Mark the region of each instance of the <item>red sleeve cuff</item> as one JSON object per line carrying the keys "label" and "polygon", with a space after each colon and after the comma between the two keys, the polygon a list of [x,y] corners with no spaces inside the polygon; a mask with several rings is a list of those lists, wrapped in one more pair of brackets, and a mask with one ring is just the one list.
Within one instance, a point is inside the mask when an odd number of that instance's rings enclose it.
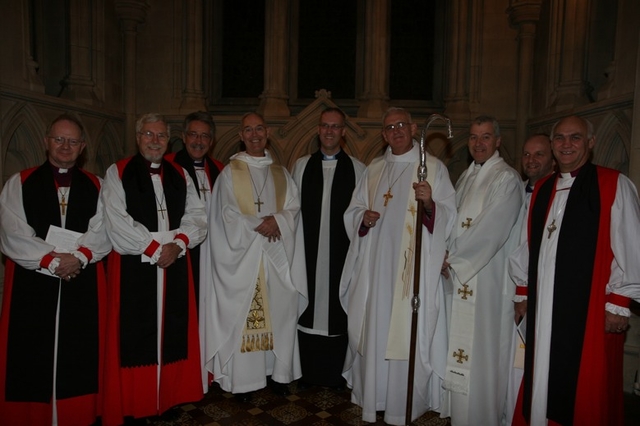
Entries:
{"label": "red sleeve cuff", "polygon": [[91,262],[92,258],[92,251],[87,248],[83,246],[84,247],[79,247],[78,250],[80,252],[86,257],[88,262]]}
{"label": "red sleeve cuff", "polygon": [[41,259],[40,263],[40,267],[43,268],[48,268],[49,264],[53,261],[54,257],[52,255],[48,254],[47,254]]}
{"label": "red sleeve cuff", "polygon": [[526,286],[516,286],[516,293],[514,293],[518,296],[528,296],[528,287]]}
{"label": "red sleeve cuff", "polygon": [[621,307],[628,308],[630,307],[631,301],[632,299],[624,296],[613,293],[610,293],[607,297],[607,302]]}
{"label": "red sleeve cuff", "polygon": [[160,243],[155,240],[152,240],[152,241],[146,249],[145,248],[144,254],[149,257],[152,257],[160,245]]}
{"label": "red sleeve cuff", "polygon": [[185,246],[187,247],[189,243],[189,238],[184,234],[182,233],[175,235],[174,239],[178,239],[184,242]]}

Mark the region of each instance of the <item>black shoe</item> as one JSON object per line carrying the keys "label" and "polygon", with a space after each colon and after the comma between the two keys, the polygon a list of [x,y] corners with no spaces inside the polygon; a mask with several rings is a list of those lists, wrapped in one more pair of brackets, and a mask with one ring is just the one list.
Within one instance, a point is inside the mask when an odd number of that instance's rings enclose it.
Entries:
{"label": "black shoe", "polygon": [[234,398],[239,402],[243,403],[247,403],[251,400],[253,392],[247,392],[245,393],[237,393],[233,394]]}
{"label": "black shoe", "polygon": [[128,416],[130,417],[124,417],[124,426],[140,426],[147,425],[147,419],[145,418],[136,418]]}
{"label": "black shoe", "polygon": [[271,386],[272,392],[277,395],[279,396],[283,396],[285,397],[290,395],[288,384],[279,383],[274,381],[272,381]]}
{"label": "black shoe", "polygon": [[184,411],[178,407],[173,407],[163,413],[158,417],[161,421],[170,422],[178,421]]}

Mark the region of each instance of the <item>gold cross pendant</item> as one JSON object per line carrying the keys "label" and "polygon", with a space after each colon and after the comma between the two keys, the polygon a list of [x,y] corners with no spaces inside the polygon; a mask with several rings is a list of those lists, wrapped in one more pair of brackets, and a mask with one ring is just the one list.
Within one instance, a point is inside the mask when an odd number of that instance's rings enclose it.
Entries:
{"label": "gold cross pendant", "polygon": [[62,195],[62,198],[59,204],[61,208],[61,213],[63,216],[66,215],[66,208],[68,205],[68,204],[65,199],[65,197],[66,196]]}
{"label": "gold cross pendant", "polygon": [[384,203],[384,207],[386,207],[387,206],[390,199],[394,197],[393,196],[391,193],[391,188],[389,188],[387,192],[387,193],[384,194],[383,197],[385,199]]}

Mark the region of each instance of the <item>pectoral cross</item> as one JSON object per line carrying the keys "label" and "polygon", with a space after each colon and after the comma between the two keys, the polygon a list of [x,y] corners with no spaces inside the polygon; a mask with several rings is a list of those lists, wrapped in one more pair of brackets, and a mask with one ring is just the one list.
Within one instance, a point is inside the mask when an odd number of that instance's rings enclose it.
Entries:
{"label": "pectoral cross", "polygon": [[168,211],[161,205],[163,204],[160,204],[159,209],[157,211],[161,213],[162,219],[165,219],[164,215],[164,212]]}
{"label": "pectoral cross", "polygon": [[472,218],[466,218],[466,223],[464,222],[462,222],[461,226],[464,228],[469,228],[471,226]]}
{"label": "pectoral cross", "polygon": [[456,358],[457,358],[457,363],[458,363],[462,364],[464,359],[464,361],[468,361],[469,357],[468,355],[464,355],[464,350],[459,348],[458,351],[459,352],[453,352],[453,357]]}
{"label": "pectoral cross", "polygon": [[209,190],[205,185],[203,181],[201,188],[198,189],[202,192],[203,198],[203,200],[206,201],[206,194]]}
{"label": "pectoral cross", "polygon": [[68,204],[65,199],[65,195],[63,193],[62,198],[59,204],[61,208],[61,213],[63,216],[66,215],[66,208],[68,205]]}
{"label": "pectoral cross", "polygon": [[553,219],[552,223],[548,226],[547,227],[548,233],[549,231],[548,238],[549,240],[551,236],[554,231],[558,229],[557,228],[555,224],[555,219]]}
{"label": "pectoral cross", "polygon": [[391,188],[389,188],[387,192],[383,195],[384,200],[385,199],[384,203],[384,207],[386,207],[390,199],[394,197],[393,196],[391,193]]}
{"label": "pectoral cross", "polygon": [[265,203],[260,201],[260,197],[258,197],[258,200],[253,204],[257,205],[258,212],[261,212],[261,205],[262,205]]}
{"label": "pectoral cross", "polygon": [[457,294],[461,294],[464,295],[460,298],[467,301],[467,296],[473,296],[473,290],[469,290],[468,287],[470,287],[466,284],[463,284],[463,289],[458,289]]}

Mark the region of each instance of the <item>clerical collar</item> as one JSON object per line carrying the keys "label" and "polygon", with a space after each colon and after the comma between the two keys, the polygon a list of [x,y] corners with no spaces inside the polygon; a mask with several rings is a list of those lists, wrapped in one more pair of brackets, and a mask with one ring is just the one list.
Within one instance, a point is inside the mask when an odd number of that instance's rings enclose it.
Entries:
{"label": "clerical collar", "polygon": [[150,174],[159,174],[161,173],[161,169],[162,163],[153,163],[145,159],[146,160],[144,160],[146,164]]}
{"label": "clerical collar", "polygon": [[203,158],[202,160],[198,161],[195,160],[193,161],[194,167],[198,167],[203,168],[205,167],[205,162]]}
{"label": "clerical collar", "polygon": [[323,161],[327,161],[336,160],[336,156],[340,153],[340,150],[333,155],[329,155],[323,154],[325,153],[321,151],[323,157]]}
{"label": "clerical collar", "polygon": [[534,189],[534,186],[528,184],[527,186],[526,184],[525,191],[528,193],[532,193]]}
{"label": "clerical collar", "polygon": [[581,166],[581,167],[577,169],[570,172],[561,172],[562,177],[565,178],[570,178],[568,177],[574,178],[578,175],[583,166]]}
{"label": "clerical collar", "polygon": [[55,180],[58,186],[66,187],[70,186],[71,182],[72,175],[71,171],[75,166],[67,169],[65,168],[61,168],[57,167],[50,163]]}

